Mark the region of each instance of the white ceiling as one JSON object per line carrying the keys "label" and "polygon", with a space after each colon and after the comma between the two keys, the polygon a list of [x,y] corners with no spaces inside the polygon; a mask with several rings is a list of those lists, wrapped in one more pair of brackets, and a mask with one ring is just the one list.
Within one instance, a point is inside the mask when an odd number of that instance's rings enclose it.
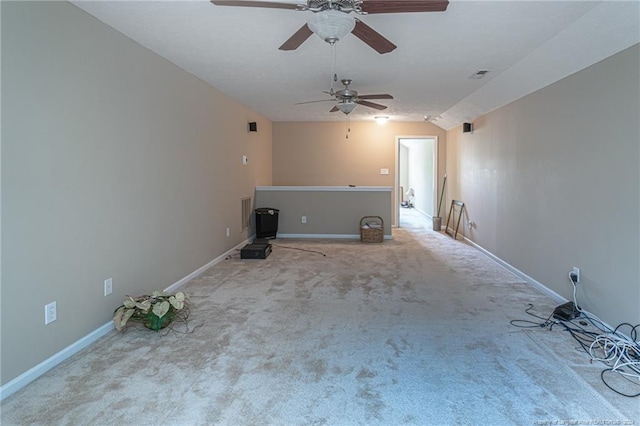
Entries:
{"label": "white ceiling", "polygon": [[[382,112],[359,105],[351,114],[351,120],[368,120],[377,115],[386,115],[396,121],[422,121],[426,115],[437,116],[436,125],[448,129],[495,109],[640,42],[640,1],[603,1],[460,1],[452,0],[446,12],[428,13],[378,14],[358,17],[399,47],[394,52],[380,55],[350,33],[336,44],[337,78],[352,78],[351,88],[362,94],[390,93],[394,100],[373,101],[390,107]],[[328,113],[334,103],[327,102],[298,105],[293,103],[329,98],[321,92],[329,90],[333,63],[331,46],[314,35],[294,51],[281,51],[277,48],[303,25],[312,12],[260,8],[215,6],[207,0],[163,1],[72,1],[75,5],[139,43],[273,121],[324,121],[345,120],[342,112]],[[490,73],[481,80],[468,79],[477,69],[490,69]]]}

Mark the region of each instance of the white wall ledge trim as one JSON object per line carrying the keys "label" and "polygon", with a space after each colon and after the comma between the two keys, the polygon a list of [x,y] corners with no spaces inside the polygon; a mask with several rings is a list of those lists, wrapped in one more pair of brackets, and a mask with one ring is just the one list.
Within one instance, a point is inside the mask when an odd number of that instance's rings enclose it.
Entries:
{"label": "white wall ledge trim", "polygon": [[347,186],[257,186],[255,191],[351,191],[356,192],[379,191],[392,191],[392,187],[388,186],[353,186],[355,187]]}

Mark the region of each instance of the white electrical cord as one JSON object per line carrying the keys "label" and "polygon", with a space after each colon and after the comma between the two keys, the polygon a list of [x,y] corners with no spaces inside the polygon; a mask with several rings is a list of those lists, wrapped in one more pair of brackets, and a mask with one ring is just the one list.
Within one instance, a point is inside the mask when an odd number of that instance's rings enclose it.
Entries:
{"label": "white electrical cord", "polygon": [[[640,346],[639,342],[632,342],[625,337],[621,337],[616,334],[598,335],[590,346],[589,354],[592,358],[605,364],[610,367],[612,371],[615,371],[622,375],[636,379],[640,382]],[[633,372],[622,370],[626,367]]]}
{"label": "white electrical cord", "polygon": [[[626,336],[608,328],[597,316],[585,313],[578,305],[576,296],[577,286],[571,277],[572,273],[569,273],[569,279],[573,286],[573,300],[575,308],[595,326],[606,333],[595,337],[589,348],[589,353],[592,359],[601,362],[617,373],[640,381],[640,342],[635,342]],[[594,320],[601,324],[597,327]]]}
{"label": "white electrical cord", "polygon": [[577,290],[577,287],[576,282],[574,282],[571,276],[572,276],[572,273],[569,273],[569,279],[573,286],[573,301],[575,309],[579,312],[582,312],[582,309],[578,306],[576,294]]}

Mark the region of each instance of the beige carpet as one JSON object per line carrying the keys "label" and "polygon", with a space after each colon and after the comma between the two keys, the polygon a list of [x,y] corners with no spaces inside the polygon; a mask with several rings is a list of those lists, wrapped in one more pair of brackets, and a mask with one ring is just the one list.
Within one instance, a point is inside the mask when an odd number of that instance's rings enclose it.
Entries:
{"label": "beige carpet", "polygon": [[[558,330],[537,338],[537,331],[519,329],[509,324],[510,319],[531,319],[523,311],[531,302],[539,313],[549,314],[556,303],[464,243],[430,230],[430,221],[393,230],[394,239],[377,245],[345,240],[277,240],[272,255],[267,260],[242,260],[235,254],[183,288],[190,296],[193,304],[189,328],[156,333],[143,329],[129,329],[125,334],[112,333],[2,402],[2,425],[66,424],[71,425],[463,425],[512,425],[612,421],[640,423],[638,400],[618,396],[598,382],[598,369],[575,367],[589,367],[588,356],[577,351],[570,337]],[[282,246],[322,252],[325,256]],[[563,350],[572,358],[565,362]]]}

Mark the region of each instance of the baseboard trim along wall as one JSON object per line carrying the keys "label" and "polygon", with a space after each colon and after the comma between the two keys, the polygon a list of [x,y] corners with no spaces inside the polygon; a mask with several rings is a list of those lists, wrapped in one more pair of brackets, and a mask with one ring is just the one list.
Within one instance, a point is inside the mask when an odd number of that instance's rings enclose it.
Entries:
{"label": "baseboard trim along wall", "polygon": [[[361,236],[358,234],[277,234],[277,238],[305,239],[360,239]],[[384,239],[389,240],[393,239],[391,235],[384,235]]]}
{"label": "baseboard trim along wall", "polygon": [[18,391],[50,370],[70,357],[98,340],[113,330],[113,323],[110,322],[100,327],[37,365],[33,367],[14,379],[8,382],[0,388],[0,401]]}
{"label": "baseboard trim along wall", "polygon": [[[100,339],[109,333],[114,329],[113,323],[110,321],[103,325],[32,368],[0,387],[0,401],[1,401],[18,391],[64,361]],[[186,276],[163,290],[167,292],[173,292],[188,282],[199,276],[207,270],[224,259],[229,255],[240,249],[251,240],[249,238]]]}
{"label": "baseboard trim along wall", "polygon": [[[570,301],[549,288],[498,257],[466,237],[463,240],[484,254],[491,259],[516,275],[554,300],[559,303],[565,303]],[[583,309],[582,312],[590,317],[595,318],[606,328],[610,330],[615,330],[609,324],[601,320],[600,318],[588,311]],[[625,334],[629,340],[633,340],[630,336]]]}
{"label": "baseboard trim along wall", "polygon": [[466,237],[463,240],[508,270],[524,280],[529,284],[535,287],[556,301],[562,303],[569,301],[554,291],[544,285],[498,257]]}

